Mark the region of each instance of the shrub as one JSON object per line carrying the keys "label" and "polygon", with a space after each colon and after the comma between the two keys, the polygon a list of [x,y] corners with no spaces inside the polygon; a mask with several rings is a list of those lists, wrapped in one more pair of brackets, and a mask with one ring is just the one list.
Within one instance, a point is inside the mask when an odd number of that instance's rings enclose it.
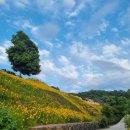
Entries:
{"label": "shrub", "polygon": [[0,69],[3,71],[13,75],[16,75],[14,72],[6,70],[7,69]]}
{"label": "shrub", "polygon": [[15,118],[12,114],[11,111],[10,111],[5,108],[1,108],[0,111],[0,129],[3,130],[18,130],[17,123]]}
{"label": "shrub", "polygon": [[127,115],[125,118],[125,123],[127,128],[130,128],[130,115]]}
{"label": "shrub", "polygon": [[108,118],[104,116],[104,118],[103,116],[99,123],[99,127],[102,128],[108,127],[109,123]]}
{"label": "shrub", "polygon": [[59,88],[54,86],[49,86],[57,90],[61,90]]}
{"label": "shrub", "polygon": [[13,72],[11,71],[5,71],[8,73],[13,75],[17,75]]}

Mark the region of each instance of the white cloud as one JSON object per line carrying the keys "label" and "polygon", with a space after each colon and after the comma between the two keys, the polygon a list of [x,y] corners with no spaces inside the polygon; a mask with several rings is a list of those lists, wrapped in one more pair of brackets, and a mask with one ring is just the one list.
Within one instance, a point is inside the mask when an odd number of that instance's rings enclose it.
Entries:
{"label": "white cloud", "polygon": [[24,19],[20,20],[22,19],[17,20],[19,19],[15,20],[14,19],[13,23],[15,26],[25,29],[30,29],[31,31],[35,31],[36,30],[36,26],[29,22],[31,21],[27,20],[22,20]]}
{"label": "white cloud", "polygon": [[[0,0],[0,6],[4,6],[6,9],[10,9],[14,8],[14,6],[18,8],[19,9],[23,9],[30,6],[31,1],[29,0]],[[12,6],[13,6],[13,7],[12,8]]]}
{"label": "white cloud", "polygon": [[0,0],[0,5],[5,5],[6,4],[6,0]]}
{"label": "white cloud", "polygon": [[55,38],[59,31],[60,31],[60,27],[56,24],[52,23],[46,23],[46,24],[38,26],[34,26],[36,27],[32,29],[32,34],[33,34],[38,38],[43,41],[49,41]]}
{"label": "white cloud", "polygon": [[18,8],[24,8],[29,6],[31,1],[29,0],[13,0],[13,4]]}
{"label": "white cloud", "polygon": [[64,56],[60,56],[59,61],[61,64],[65,65],[69,65],[70,63],[68,59]]}
{"label": "white cloud", "polygon": [[129,16],[130,12],[130,7],[128,7],[126,11],[125,10],[125,14],[124,12],[123,14],[120,21],[122,22],[120,22],[125,28],[126,26],[127,31],[129,31],[130,33],[130,14]]}
{"label": "white cloud", "polygon": [[77,67],[72,64],[65,56],[61,56],[59,59],[59,62],[64,65],[62,66],[64,67],[58,68],[58,73],[59,77],[66,81],[69,81],[73,83],[74,82],[78,79],[78,74]]}
{"label": "white cloud", "polygon": [[41,75],[43,71],[43,74],[49,75],[53,75],[53,74],[56,70],[55,63],[54,65],[53,61],[46,59],[48,60],[43,59],[42,61],[41,59],[41,68],[42,70]]}
{"label": "white cloud", "polygon": [[73,26],[75,24],[71,21],[68,21],[64,24],[68,26]]}
{"label": "white cloud", "polygon": [[24,22],[23,20],[21,24],[18,20],[18,23],[16,20],[16,25],[19,26],[20,26],[20,23],[24,29],[31,29],[31,30],[35,29],[35,25],[34,27],[28,20],[24,20]]}
{"label": "white cloud", "polygon": [[53,48],[53,43],[49,41],[45,41],[44,44],[49,48]]}
{"label": "white cloud", "polygon": [[85,89],[91,89],[94,88],[92,89],[96,88],[97,90],[97,85],[98,87],[100,83],[101,85],[102,81],[103,74],[97,73],[93,74],[95,73],[83,73],[85,74],[81,75],[81,80],[77,82],[77,85],[80,86],[84,88],[85,86]]}
{"label": "white cloud", "polygon": [[112,61],[112,62],[118,65],[124,69],[126,70],[130,70],[130,61],[128,59],[114,58],[110,60]]}
{"label": "white cloud", "polygon": [[76,67],[73,65],[68,65],[70,66],[65,66],[59,69],[58,73],[59,77],[65,81],[68,81],[72,83],[73,84],[78,78],[78,72],[76,71]]}
{"label": "white cloud", "polygon": [[[100,60],[95,61],[94,60],[93,65],[97,72],[93,72],[93,69],[91,68],[90,72],[85,72],[84,70],[84,73],[80,73],[81,76],[80,79],[78,79],[76,84],[74,85],[82,86],[80,87],[84,90],[89,89],[103,89],[108,90],[110,88],[114,89],[118,89],[118,90],[123,88],[124,89],[128,89],[128,85],[130,82],[130,77],[129,79],[130,73],[129,69],[130,65],[130,62],[129,64],[127,60],[126,63],[125,63],[121,65],[121,62],[126,60],[122,59],[120,63],[120,61],[114,63],[114,61],[108,61],[106,58],[106,61]],[[127,67],[125,66],[128,65]],[[120,60],[119,58],[118,60]]]}
{"label": "white cloud", "polygon": [[55,3],[54,4],[54,0],[37,0],[37,3],[40,9],[44,10],[42,11],[47,11],[55,9],[53,7]]}
{"label": "white cloud", "polygon": [[[110,85],[116,88],[116,89],[121,89],[121,87],[125,87],[123,88],[126,89],[128,88],[127,84],[130,83],[129,78],[129,76],[130,74],[126,73],[130,71],[130,63],[129,59],[122,58],[118,56],[123,52],[123,50],[122,46],[117,46],[113,44],[108,44],[99,48],[92,50],[87,45],[83,44],[80,42],[75,42],[71,45],[70,50],[70,52],[71,56],[75,57],[75,59],[73,58],[74,61],[78,63],[78,65],[82,66],[82,69],[78,68],[78,73],[80,76],[75,84],[75,86],[81,86],[82,89],[109,89]],[[100,52],[99,54],[96,52]],[[120,74],[123,73],[124,75]]]}
{"label": "white cloud", "polygon": [[70,14],[69,12],[69,17],[73,17],[78,15],[81,11],[82,10],[86,7],[86,5],[87,1],[83,0],[80,1],[80,2],[74,10],[74,12],[73,10]]}
{"label": "white cloud", "polygon": [[113,89],[120,90],[122,89],[127,90],[129,88],[128,85],[130,82],[130,71],[124,71],[126,70],[122,71],[115,71],[111,73],[111,72],[106,73],[103,78],[102,81],[101,87],[102,85],[101,89],[107,89],[107,90],[111,88],[113,91]]}
{"label": "white cloud", "polygon": [[50,52],[47,50],[40,50],[39,53],[41,58],[48,57],[50,56]]}
{"label": "white cloud", "polygon": [[70,53],[74,56],[79,57],[77,58],[82,58],[85,59],[83,58],[89,59],[91,59],[89,58],[93,56],[93,55],[89,48],[82,43],[80,42],[73,41],[72,46],[70,46]]}
{"label": "white cloud", "polygon": [[74,0],[64,0],[60,1],[54,0],[37,0],[36,3],[39,9],[43,14],[47,14],[51,13],[52,18],[53,17],[55,17],[59,18],[59,14],[61,16],[65,15],[70,11],[72,10],[76,3],[76,1]]}
{"label": "white cloud", "polygon": [[76,2],[75,0],[63,0],[63,4],[65,8],[71,9],[75,6]]}
{"label": "white cloud", "polygon": [[106,57],[114,56],[114,54],[118,54],[121,49],[122,48],[115,46],[117,45],[111,44],[109,45],[107,45],[103,46],[103,55],[108,56]]}
{"label": "white cloud", "polygon": [[117,33],[118,31],[119,30],[115,27],[114,27],[110,30],[113,32]]}
{"label": "white cloud", "polygon": [[104,19],[99,27],[99,28],[103,33],[109,25],[108,21],[105,20]]}
{"label": "white cloud", "polygon": [[104,20],[103,19],[100,25],[99,26],[99,30],[98,28],[97,33],[94,33],[98,36],[100,36],[103,31],[104,33],[109,25],[108,21]]}
{"label": "white cloud", "polygon": [[[63,81],[69,83],[74,84],[74,83],[78,78],[78,74],[77,67],[70,62],[68,58],[67,60],[67,57],[66,57],[62,55],[63,56],[60,56],[56,63],[52,60],[48,58],[45,59],[43,56],[41,59],[41,69],[42,71],[37,77],[41,79],[43,78],[52,76],[54,78],[61,80],[61,82]],[[58,65],[59,64],[61,65]]]}
{"label": "white cloud", "polygon": [[1,46],[0,47],[0,64],[5,63],[3,62],[7,61],[7,56],[5,52],[5,48]]}
{"label": "white cloud", "polygon": [[68,14],[69,17],[75,17],[79,15],[83,10],[89,8],[87,7],[92,7],[90,8],[95,9],[100,2],[98,2],[95,0],[79,0],[76,5],[74,9],[70,12]]}
{"label": "white cloud", "polygon": [[89,20],[87,20],[87,21],[83,26],[83,27],[82,31],[80,35],[83,37],[91,37],[95,35],[97,35],[97,33],[100,29],[100,25],[103,19],[107,18],[105,17],[111,14],[117,9],[119,3],[120,2],[116,0],[114,1],[109,2],[111,1],[107,2],[104,3],[106,4],[104,4],[98,8],[99,9],[94,11],[96,12],[92,14]]}
{"label": "white cloud", "polygon": [[130,45],[130,39],[128,38],[123,39],[121,41],[122,45]]}
{"label": "white cloud", "polygon": [[51,40],[56,40],[56,36],[57,36],[60,30],[60,26],[59,28],[58,24],[52,23],[47,23],[40,25],[34,25],[28,20],[18,20],[13,22],[14,25],[24,29],[27,30],[28,30],[32,33],[36,40],[34,40],[31,40],[35,42],[33,43],[38,43],[35,41],[37,40],[38,41],[41,43],[41,42],[49,48],[53,48],[53,42],[52,44]]}
{"label": "white cloud", "polygon": [[92,50],[91,48],[84,44],[83,43],[74,41],[70,47],[66,50],[69,57],[64,53],[64,54],[58,57],[52,57],[53,54],[49,54],[51,53],[47,51],[49,50],[43,50],[40,52],[41,56],[41,66],[42,72],[37,76],[41,79],[44,79],[43,78],[47,80],[49,78],[54,79],[52,80],[56,82],[52,85],[58,86],[62,86],[61,89],[65,91],[75,91],[73,90],[79,91],[89,89],[104,89],[108,90],[110,87],[114,89],[121,89],[122,87],[127,90],[128,86],[127,86],[130,82],[130,63],[129,59],[118,57],[119,52],[123,51],[123,50],[122,46],[117,46],[113,44],[103,45],[98,48]]}
{"label": "white cloud", "polygon": [[[9,9],[10,8],[8,3],[7,0],[0,0],[0,7],[4,7],[4,9]],[[1,12],[1,14],[2,14],[2,13]]]}
{"label": "white cloud", "polygon": [[0,47],[0,64],[5,65],[3,64],[8,64],[8,60],[6,52],[6,49],[11,46],[11,42],[7,40],[3,42],[3,43]]}
{"label": "white cloud", "polygon": [[41,71],[39,75],[38,75],[34,77],[41,79],[39,80],[43,80],[44,78],[44,81],[46,77],[47,78],[51,76],[53,77],[55,73],[56,69],[55,71],[56,68],[54,63],[52,63],[54,62],[50,60],[46,58],[47,59],[44,58],[42,54],[40,56],[41,61],[40,62],[41,67]]}

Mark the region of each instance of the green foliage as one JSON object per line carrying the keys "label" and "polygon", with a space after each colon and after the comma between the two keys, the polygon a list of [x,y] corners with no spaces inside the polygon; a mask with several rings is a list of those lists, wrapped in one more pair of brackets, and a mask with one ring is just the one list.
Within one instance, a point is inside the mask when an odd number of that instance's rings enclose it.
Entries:
{"label": "green foliage", "polygon": [[130,128],[130,115],[126,115],[128,116],[125,116],[125,123],[127,128]]}
{"label": "green foliage", "polygon": [[[105,126],[116,123],[122,119],[120,118],[123,118],[126,114],[130,114],[130,108],[129,110],[130,102],[130,90],[126,91],[121,91],[123,90],[118,91],[114,90],[114,91],[95,90],[90,90],[92,91],[84,92],[77,94],[79,96],[83,98],[88,98],[93,99],[93,100],[102,104],[103,104],[103,107],[102,112],[103,116],[101,120],[99,122],[101,123],[99,123],[102,127]],[[108,125],[105,125],[106,124]]]}
{"label": "green foliage", "polygon": [[13,75],[17,75],[13,72],[11,71],[5,71],[8,73]]}
{"label": "green foliage", "polygon": [[55,89],[60,90],[59,88],[54,86],[49,86]]}
{"label": "green foliage", "polygon": [[102,128],[108,127],[109,123],[108,118],[105,116],[103,116],[99,123],[99,127]]}
{"label": "green foliage", "polygon": [[6,70],[7,69],[2,69],[2,71],[6,72],[13,75],[16,75],[14,72]]}
{"label": "green foliage", "polygon": [[12,46],[6,50],[6,51],[8,55],[9,60],[11,63],[12,67],[14,71],[18,71],[23,74],[26,75],[32,75],[30,74],[34,75],[39,73],[40,71],[40,67],[39,63],[40,61],[39,56],[39,52],[37,47],[29,38],[24,32],[20,31],[18,32],[17,33],[17,34],[12,36],[12,40],[11,40],[13,44],[13,46]]}
{"label": "green foliage", "polygon": [[119,122],[122,117],[123,116],[119,115],[119,111],[113,107],[112,107],[108,105],[104,105],[102,110],[102,114],[103,116],[99,122],[100,126],[103,128],[116,123]]}
{"label": "green foliage", "polygon": [[111,107],[109,106],[104,106],[102,110],[103,115],[104,115],[108,118],[112,118],[113,114],[113,111]]}
{"label": "green foliage", "polygon": [[5,108],[0,108],[0,129],[3,130],[18,130],[17,122],[16,121],[15,117],[9,109]]}

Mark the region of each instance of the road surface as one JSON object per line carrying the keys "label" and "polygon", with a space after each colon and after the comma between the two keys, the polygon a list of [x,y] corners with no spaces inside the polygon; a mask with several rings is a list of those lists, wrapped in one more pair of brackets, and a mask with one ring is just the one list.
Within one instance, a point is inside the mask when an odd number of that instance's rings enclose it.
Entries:
{"label": "road surface", "polygon": [[126,130],[125,127],[125,125],[123,121],[125,119],[123,119],[118,123],[117,124],[105,129],[98,129],[101,130]]}

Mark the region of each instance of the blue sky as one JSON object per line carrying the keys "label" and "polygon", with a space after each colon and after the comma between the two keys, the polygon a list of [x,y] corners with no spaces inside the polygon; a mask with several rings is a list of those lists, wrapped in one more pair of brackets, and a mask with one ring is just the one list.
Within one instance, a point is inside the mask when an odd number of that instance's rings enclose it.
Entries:
{"label": "blue sky", "polygon": [[0,0],[0,68],[6,68],[12,70],[6,54],[5,49],[12,45],[10,41],[13,34],[14,34],[19,30],[23,30],[39,48],[41,63],[41,73],[35,77],[51,85],[58,86],[62,90],[68,92],[75,92],[84,91],[92,89],[96,89],[113,90],[115,89],[120,90],[120,89],[127,90],[130,86],[130,18],[130,0]]}

